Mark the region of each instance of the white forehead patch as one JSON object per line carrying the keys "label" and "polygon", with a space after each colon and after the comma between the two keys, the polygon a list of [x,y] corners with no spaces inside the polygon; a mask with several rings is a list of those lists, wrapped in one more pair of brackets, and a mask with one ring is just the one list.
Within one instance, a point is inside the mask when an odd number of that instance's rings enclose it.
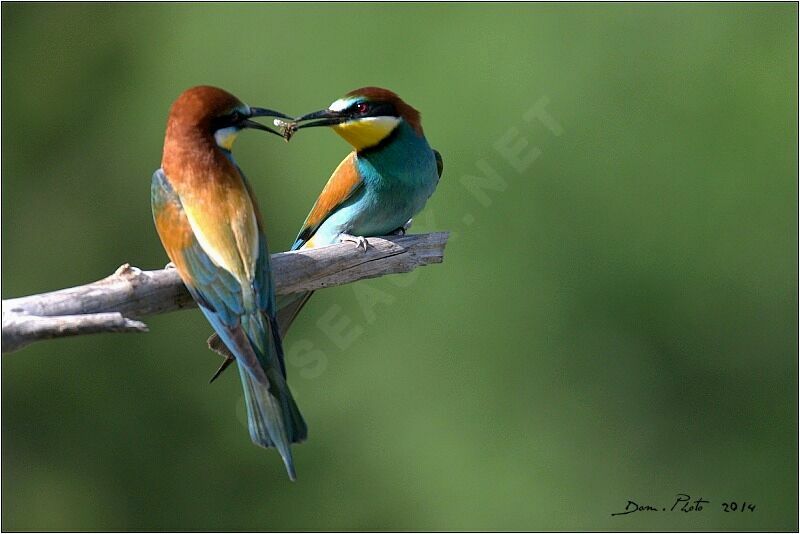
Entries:
{"label": "white forehead patch", "polygon": [[355,100],[354,98],[343,98],[334,102],[330,105],[328,109],[332,111],[338,112],[348,108]]}

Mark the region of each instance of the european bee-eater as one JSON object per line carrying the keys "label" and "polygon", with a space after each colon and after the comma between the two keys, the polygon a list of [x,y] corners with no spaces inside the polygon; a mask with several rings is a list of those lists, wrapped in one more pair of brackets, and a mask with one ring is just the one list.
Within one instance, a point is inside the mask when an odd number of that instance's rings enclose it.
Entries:
{"label": "european bee-eater", "polygon": [[153,174],[151,196],[155,225],[166,252],[200,309],[237,362],[243,386],[251,438],[258,446],[278,448],[290,478],[296,479],[290,445],[306,439],[307,429],[286,382],[282,344],[276,317],[276,306],[264,225],[252,190],[232,157],[231,148],[237,136],[243,129],[250,128],[281,134],[251,119],[258,116],[287,117],[279,112],[248,106],[224,90],[207,86],[186,89],[172,105],[168,119],[161,167]]}
{"label": "european bee-eater", "polygon": [[[307,217],[291,249],[296,250],[318,247],[344,241],[352,241],[366,249],[365,237],[386,235],[405,230],[407,223],[421,210],[437,186],[443,167],[441,155],[430,147],[424,135],[419,112],[390,90],[374,87],[364,87],[350,92],[325,109],[304,115],[287,124],[291,133],[302,128],[329,126],[355,149],[336,168]],[[278,316],[281,332],[285,333],[312,293],[308,292],[280,298]]]}

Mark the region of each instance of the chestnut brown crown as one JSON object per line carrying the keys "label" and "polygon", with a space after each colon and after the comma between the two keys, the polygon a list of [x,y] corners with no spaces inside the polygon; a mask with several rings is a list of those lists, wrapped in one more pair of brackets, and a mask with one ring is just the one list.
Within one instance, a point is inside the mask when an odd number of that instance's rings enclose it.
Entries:
{"label": "chestnut brown crown", "polygon": [[177,127],[182,128],[193,128],[210,131],[211,124],[214,119],[229,114],[237,108],[245,108],[244,104],[236,97],[223,89],[211,86],[198,86],[185,90],[175,101],[170,108],[168,123],[168,129]]}

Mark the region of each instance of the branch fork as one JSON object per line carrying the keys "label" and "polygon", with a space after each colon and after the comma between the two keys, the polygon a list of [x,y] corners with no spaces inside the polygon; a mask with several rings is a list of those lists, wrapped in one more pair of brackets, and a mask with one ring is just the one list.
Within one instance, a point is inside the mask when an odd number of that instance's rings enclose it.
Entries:
{"label": "branch fork", "polygon": [[[110,276],[92,283],[51,292],[2,301],[2,353],[17,351],[32,342],[70,336],[112,332],[131,333],[148,332],[148,327],[140,318],[196,306],[174,268],[146,271],[124,263]],[[438,233],[368,238],[366,251],[348,242],[314,249],[277,253],[270,257],[277,294],[288,294],[347,284],[364,279],[411,271],[418,267],[442,262],[449,233]]]}

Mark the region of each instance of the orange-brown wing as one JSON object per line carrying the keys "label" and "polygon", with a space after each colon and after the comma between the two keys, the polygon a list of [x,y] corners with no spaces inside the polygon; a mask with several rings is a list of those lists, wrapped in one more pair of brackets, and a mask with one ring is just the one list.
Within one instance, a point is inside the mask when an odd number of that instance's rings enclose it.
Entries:
{"label": "orange-brown wing", "polygon": [[188,258],[183,255],[183,251],[195,245],[196,241],[190,226],[178,199],[165,175],[159,170],[153,174],[151,193],[152,210],[155,226],[167,254],[185,283],[193,286],[195,282]]}
{"label": "orange-brown wing", "polygon": [[340,163],[331,176],[306,219],[291,249],[296,250],[300,248],[308,241],[327,218],[350,197],[359,190],[363,182],[357,166],[355,152],[352,152]]}
{"label": "orange-brown wing", "polygon": [[[274,362],[270,360],[264,361],[254,351],[248,339],[254,339],[254,335],[242,329],[242,316],[247,313],[241,284],[230,272],[216,264],[197,239],[180,199],[166,175],[159,169],[154,173],[151,188],[151,201],[156,228],[163,245],[190,294],[200,306],[204,314],[228,347],[234,351],[240,364],[245,366],[258,381],[266,381],[265,369]],[[281,349],[277,348],[273,357],[283,366]],[[269,256],[264,242],[264,256]],[[259,280],[254,280],[254,285],[259,287]]]}

